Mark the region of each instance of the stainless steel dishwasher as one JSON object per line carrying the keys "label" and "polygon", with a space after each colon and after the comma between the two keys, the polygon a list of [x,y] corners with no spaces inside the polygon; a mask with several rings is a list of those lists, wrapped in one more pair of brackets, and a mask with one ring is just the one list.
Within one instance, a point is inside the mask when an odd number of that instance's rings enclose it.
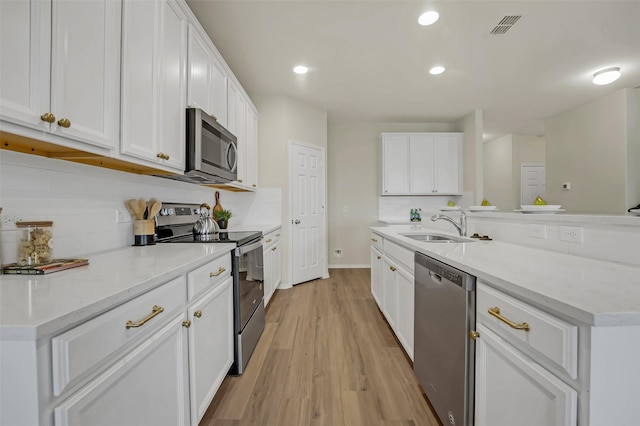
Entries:
{"label": "stainless steel dishwasher", "polygon": [[475,293],[476,277],[420,253],[415,253],[415,316],[414,339],[414,371],[425,393],[443,425],[473,426],[474,378],[474,360],[475,346],[474,337],[468,333],[475,330]]}

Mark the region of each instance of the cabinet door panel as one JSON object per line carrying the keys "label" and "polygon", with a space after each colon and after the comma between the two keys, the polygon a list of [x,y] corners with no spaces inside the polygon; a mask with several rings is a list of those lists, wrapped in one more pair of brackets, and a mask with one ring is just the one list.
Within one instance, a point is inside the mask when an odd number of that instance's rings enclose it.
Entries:
{"label": "cabinet door panel", "polygon": [[281,263],[282,257],[281,242],[277,242],[271,249],[273,255],[272,258],[272,295],[280,284],[282,280],[282,270]]}
{"label": "cabinet door panel", "polygon": [[371,246],[371,293],[379,308],[382,309],[382,293],[383,267],[382,256],[381,252]]}
{"label": "cabinet door panel", "polygon": [[185,157],[186,117],[185,113],[186,103],[186,71],[187,23],[179,9],[178,5],[173,1],[168,1],[164,10],[163,41],[163,97],[162,102],[163,112],[160,122],[163,131],[159,136],[162,142],[161,151],[169,156],[167,164],[184,172],[185,164]]}
{"label": "cabinet door panel", "polygon": [[388,261],[384,256],[383,258],[383,292],[382,290],[383,306],[382,311],[391,327],[395,332],[397,320],[397,277],[396,266]]}
{"label": "cabinet door panel", "polygon": [[63,136],[85,141],[102,147],[115,148],[119,141],[120,72],[121,10],[121,3],[109,0],[93,1],[53,1],[52,7],[51,112],[55,114],[57,120],[68,119],[72,124],[67,128],[56,124],[52,125],[52,131]]}
{"label": "cabinet door panel", "polygon": [[407,136],[389,136],[384,138],[382,142],[383,150],[383,194],[387,195],[402,194],[408,194],[409,190],[409,166],[408,162],[409,148],[409,140]]}
{"label": "cabinet door panel", "polygon": [[414,358],[413,354],[414,338],[414,276],[401,268],[398,268],[396,272],[398,316],[396,334],[399,340],[412,361]]}
{"label": "cabinet door panel", "polygon": [[257,188],[258,182],[258,157],[259,153],[258,134],[258,115],[248,101],[244,100],[246,107],[246,131],[245,135],[246,145],[246,170],[245,174],[246,178],[245,186],[252,188]]}
{"label": "cabinet door panel", "polygon": [[188,106],[202,109],[208,114],[212,114],[211,86],[213,59],[212,54],[200,36],[192,26],[189,27],[188,48]]}
{"label": "cabinet door panel", "polygon": [[159,91],[154,89],[159,86],[160,72],[155,59],[159,54],[161,38],[159,26],[162,3],[157,1],[130,1],[124,2],[123,21],[123,65],[122,134],[121,152],[136,157],[149,160],[155,159],[159,151],[158,140],[160,123],[157,122],[157,110],[161,105],[161,99]]}
{"label": "cabinet door panel", "polygon": [[227,123],[227,75],[222,64],[215,60],[215,55],[212,65],[212,71],[211,86],[209,89],[212,94],[212,114],[217,120],[221,124],[226,127]]}
{"label": "cabinet door panel", "polygon": [[477,324],[477,330],[481,335],[476,341],[476,365],[475,422],[476,426],[508,426],[521,424],[553,426],[575,426],[577,422],[577,392],[559,379],[524,355],[481,324]]}
{"label": "cabinet door panel", "polygon": [[431,195],[436,190],[435,185],[435,176],[434,163],[435,159],[434,142],[434,137],[431,135],[416,135],[410,137],[409,159],[410,169],[410,192],[413,194],[427,194]]}
{"label": "cabinet door panel", "polygon": [[148,425],[185,426],[189,424],[189,413],[187,407],[189,395],[186,355],[186,334],[182,325],[184,313],[172,320],[163,328],[93,381],[55,409],[55,426],[81,426]]}
{"label": "cabinet door panel", "polygon": [[0,2],[0,63],[2,67],[0,74],[0,118],[21,125],[43,130],[49,130],[49,124],[40,119],[41,115],[50,111],[50,46],[51,24],[51,3],[42,1],[4,0]]}
{"label": "cabinet door panel", "polygon": [[455,194],[461,192],[460,168],[459,159],[461,155],[460,135],[437,135],[435,138],[435,159],[434,163],[436,166],[435,185],[438,193],[445,194]]}
{"label": "cabinet door panel", "polygon": [[189,352],[191,395],[191,414],[194,424],[198,423],[206,411],[210,403],[225,377],[233,361],[233,317],[232,278],[230,277],[188,309],[188,318],[192,321],[189,330]]}

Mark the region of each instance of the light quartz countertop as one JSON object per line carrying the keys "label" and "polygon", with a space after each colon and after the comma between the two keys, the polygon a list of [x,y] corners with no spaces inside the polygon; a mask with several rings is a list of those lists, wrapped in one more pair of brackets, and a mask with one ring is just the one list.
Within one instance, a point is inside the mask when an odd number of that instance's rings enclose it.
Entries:
{"label": "light quartz countertop", "polygon": [[159,244],[152,246],[128,247],[85,256],[89,261],[89,265],[44,275],[0,275],[0,340],[33,340],[53,335],[93,317],[229,252],[235,248],[235,244],[225,243],[210,244]]}
{"label": "light quartz countertop", "polygon": [[246,225],[233,225],[230,223],[226,231],[233,232],[258,231],[262,232],[263,236],[277,229],[281,228],[281,224],[268,224]]}
{"label": "light quartz countertop", "polygon": [[466,243],[437,243],[419,242],[399,234],[432,232],[440,234],[448,234],[439,230],[409,226],[371,227],[372,231],[409,249],[417,251],[471,274],[493,286],[543,307],[550,309],[584,323],[595,326],[613,326],[640,325],[640,268],[521,246],[494,241],[477,241]]}

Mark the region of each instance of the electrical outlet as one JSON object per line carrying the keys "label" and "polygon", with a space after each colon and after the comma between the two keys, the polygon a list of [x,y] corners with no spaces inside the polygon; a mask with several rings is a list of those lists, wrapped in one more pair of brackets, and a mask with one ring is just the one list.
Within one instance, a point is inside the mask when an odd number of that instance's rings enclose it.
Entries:
{"label": "electrical outlet", "polygon": [[2,224],[6,225],[12,223],[13,221],[11,217],[7,215],[3,215],[2,218]]}
{"label": "electrical outlet", "polygon": [[334,249],[333,251],[334,257],[338,258],[342,258],[343,256],[343,250],[341,249]]}
{"label": "electrical outlet", "polygon": [[13,222],[15,223],[22,222],[23,220],[20,216],[16,216],[13,218]]}
{"label": "electrical outlet", "polygon": [[547,237],[546,229],[546,225],[540,224],[529,224],[528,227],[528,232],[529,236],[535,238],[546,239]]}
{"label": "electrical outlet", "polygon": [[115,222],[116,224],[123,223],[131,223],[131,216],[126,211],[118,209],[116,209],[115,214]]}
{"label": "electrical outlet", "polygon": [[560,240],[570,242],[583,244],[583,227],[564,226],[560,226]]}

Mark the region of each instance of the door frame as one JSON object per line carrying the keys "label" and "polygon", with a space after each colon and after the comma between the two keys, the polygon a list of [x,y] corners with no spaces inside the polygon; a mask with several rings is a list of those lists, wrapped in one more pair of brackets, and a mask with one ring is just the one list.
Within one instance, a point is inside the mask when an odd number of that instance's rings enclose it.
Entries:
{"label": "door frame", "polygon": [[293,175],[292,171],[293,167],[293,149],[294,145],[319,150],[321,154],[323,165],[321,182],[323,223],[322,228],[322,268],[323,272],[322,279],[329,278],[327,252],[328,220],[327,213],[327,176],[326,149],[321,146],[303,142],[293,139],[289,139],[288,144],[288,193],[287,226],[289,227],[288,248],[288,257],[289,287],[293,287],[293,271],[294,267],[293,260],[293,244],[294,234],[292,230],[293,218]]}

